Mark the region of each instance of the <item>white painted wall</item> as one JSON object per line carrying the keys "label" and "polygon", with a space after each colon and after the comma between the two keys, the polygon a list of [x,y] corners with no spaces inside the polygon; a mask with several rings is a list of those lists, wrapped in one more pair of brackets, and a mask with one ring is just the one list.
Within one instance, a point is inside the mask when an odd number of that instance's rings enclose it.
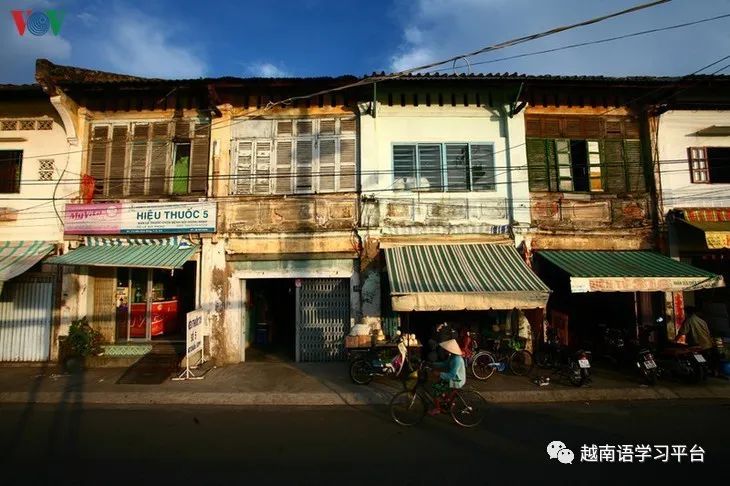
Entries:
{"label": "white painted wall", "polygon": [[[371,194],[379,199],[415,199],[426,204],[437,202],[456,204],[482,205],[483,209],[478,223],[500,225],[507,224],[506,203],[508,196],[508,180],[506,140],[498,110],[474,106],[415,106],[387,106],[379,103],[375,118],[369,114],[360,115],[360,153],[362,194],[366,196]],[[392,145],[400,143],[422,143],[426,142],[439,143],[475,142],[494,144],[497,182],[496,191],[458,192],[440,192],[388,191],[394,185]],[[512,197],[515,203],[515,221],[530,226],[528,181],[524,143],[524,119],[522,112],[508,121],[511,150]],[[453,225],[474,223],[474,221],[451,221]]]}
{"label": "white painted wall", "polygon": [[[0,150],[23,150],[21,174],[20,194],[0,194],[0,208],[8,208],[18,211],[16,221],[0,221],[0,241],[39,240],[58,242],[63,242],[63,227],[56,215],[52,201],[54,197],[54,189],[64,168],[68,169],[62,180],[58,185],[55,194],[57,214],[63,216],[65,198],[78,193],[79,187],[81,154],[78,146],[70,146],[67,140],[67,136],[61,121],[51,103],[46,101],[40,111],[35,105],[30,113],[23,113],[22,105],[18,102],[13,106],[0,106],[0,119],[7,120],[18,119],[53,119],[53,128],[49,130],[26,130],[0,131]],[[54,159],[55,172],[52,181],[39,181],[39,167],[41,159]],[[17,138],[23,141],[11,140]]]}
{"label": "white painted wall", "polygon": [[658,139],[659,157],[661,161],[661,184],[664,214],[675,208],[700,207],[730,207],[730,184],[695,184],[691,182],[687,147],[730,147],[730,136],[708,137],[699,137],[691,134],[713,125],[730,126],[730,111],[706,111],[676,110],[666,112],[660,116]]}

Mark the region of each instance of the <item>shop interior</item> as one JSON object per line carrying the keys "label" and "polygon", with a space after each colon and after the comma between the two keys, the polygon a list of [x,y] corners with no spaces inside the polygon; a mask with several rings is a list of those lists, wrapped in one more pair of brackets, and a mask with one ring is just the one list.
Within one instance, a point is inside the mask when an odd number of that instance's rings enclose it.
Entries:
{"label": "shop interior", "polygon": [[118,268],[115,299],[116,313],[116,336],[118,340],[185,341],[185,322],[187,313],[195,309],[196,281],[196,262],[190,261],[185,263],[182,269],[174,269]]}
{"label": "shop interior", "polygon": [[247,324],[247,338],[246,361],[264,361],[273,360],[294,361],[296,356],[296,291],[294,279],[249,279],[246,286]]}

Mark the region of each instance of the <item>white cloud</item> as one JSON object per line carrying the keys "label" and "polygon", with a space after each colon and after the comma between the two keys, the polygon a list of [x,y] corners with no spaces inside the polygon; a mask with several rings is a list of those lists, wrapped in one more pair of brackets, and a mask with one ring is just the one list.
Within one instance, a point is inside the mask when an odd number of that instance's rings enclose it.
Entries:
{"label": "white cloud", "polygon": [[267,62],[255,62],[247,65],[246,70],[247,74],[252,76],[268,78],[283,77],[290,76],[283,67],[276,66],[275,64]]}
{"label": "white cloud", "polygon": [[207,70],[206,62],[197,54],[192,46],[186,46],[172,35],[181,32],[181,27],[128,8],[118,8],[113,21],[108,23],[108,30],[100,42],[99,51],[104,57],[104,63],[109,64],[110,68],[123,73],[150,77],[173,78],[195,78],[204,76]]}
{"label": "white cloud", "polygon": [[[482,61],[603,38],[696,20],[726,13],[726,2],[674,2],[667,4],[499,51],[469,59],[473,72],[514,72],[562,74],[596,74],[617,75],[640,74],[663,74],[672,75],[688,73],[724,55],[730,48],[730,37],[726,35],[728,20],[720,20],[687,28],[652,34],[642,37],[487,64],[474,64]],[[635,4],[635,0],[616,0],[612,2],[586,2],[582,0],[555,0],[551,2],[539,2],[532,0],[400,0],[392,16],[400,22],[402,41],[390,57],[390,70],[400,71],[444,59],[503,41],[617,11]],[[437,68],[451,73],[452,63]]]}
{"label": "white cloud", "polygon": [[87,27],[92,27],[98,22],[98,18],[93,14],[87,11],[77,14],[77,18]]}

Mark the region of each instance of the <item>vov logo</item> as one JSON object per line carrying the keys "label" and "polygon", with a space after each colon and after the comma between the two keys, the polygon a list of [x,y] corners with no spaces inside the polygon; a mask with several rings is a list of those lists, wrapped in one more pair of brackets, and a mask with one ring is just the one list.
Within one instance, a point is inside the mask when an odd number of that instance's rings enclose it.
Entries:
{"label": "vov logo", "polygon": [[49,28],[54,36],[58,36],[62,25],[65,13],[66,12],[58,10],[34,11],[29,9],[27,10],[12,10],[11,14],[20,36],[24,35],[26,30],[35,36],[42,36],[48,33]]}

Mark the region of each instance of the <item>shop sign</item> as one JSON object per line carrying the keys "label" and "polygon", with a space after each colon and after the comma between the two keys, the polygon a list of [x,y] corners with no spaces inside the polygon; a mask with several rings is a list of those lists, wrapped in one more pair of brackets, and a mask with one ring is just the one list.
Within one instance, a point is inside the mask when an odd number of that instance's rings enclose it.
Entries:
{"label": "shop sign", "polygon": [[702,277],[643,277],[605,278],[597,277],[593,278],[577,277],[571,277],[571,291],[575,293],[598,292],[642,292],[665,291],[676,291],[724,286],[721,280],[709,279]]}
{"label": "shop sign", "polygon": [[203,334],[204,312],[201,308],[187,313],[186,326],[186,352],[188,357],[193,354],[201,350],[203,346]]}
{"label": "shop sign", "polygon": [[174,202],[172,203],[112,203],[90,204],[68,204],[65,209],[64,226],[65,234],[77,235],[112,234],[150,234],[203,233],[216,232],[216,202]]}

